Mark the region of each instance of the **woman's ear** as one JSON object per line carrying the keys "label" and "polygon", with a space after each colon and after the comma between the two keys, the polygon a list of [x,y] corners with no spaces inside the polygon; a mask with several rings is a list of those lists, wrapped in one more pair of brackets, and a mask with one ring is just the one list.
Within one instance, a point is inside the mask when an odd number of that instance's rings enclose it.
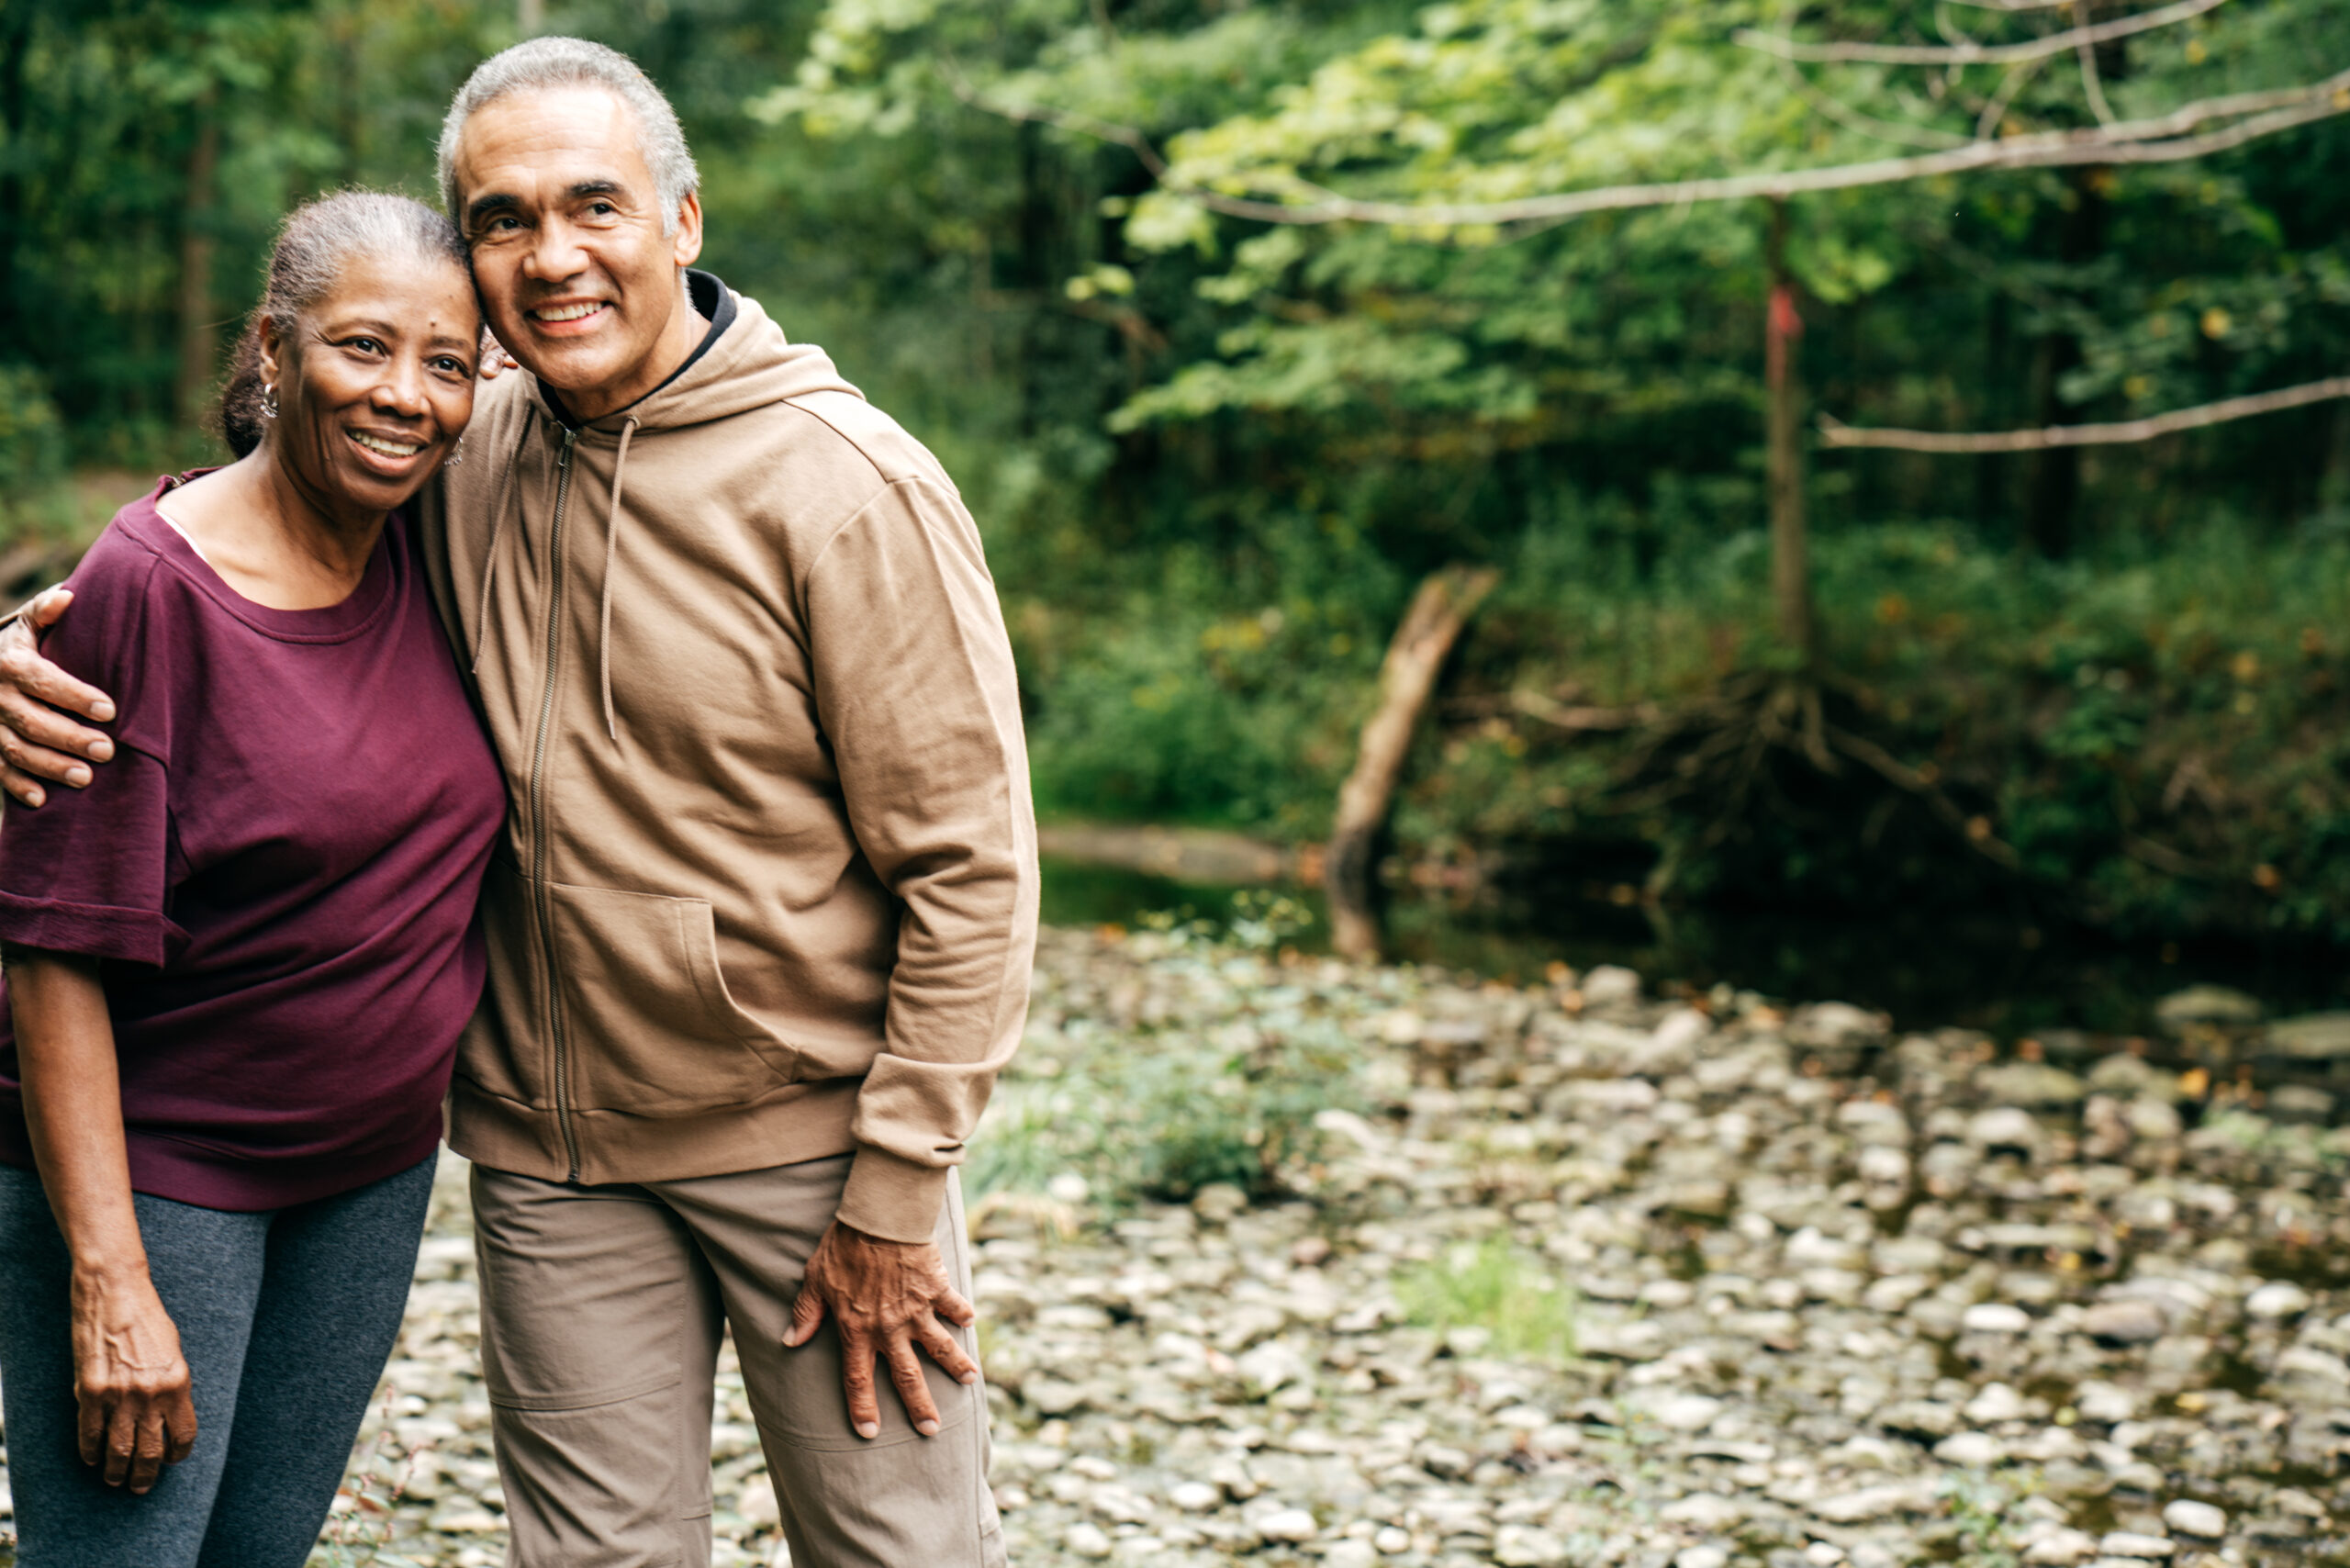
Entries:
{"label": "woman's ear", "polygon": [[259,321],[259,361],[262,378],[265,386],[274,386],[279,384],[282,369],[280,355],[283,340],[277,322],[274,317],[263,315]]}

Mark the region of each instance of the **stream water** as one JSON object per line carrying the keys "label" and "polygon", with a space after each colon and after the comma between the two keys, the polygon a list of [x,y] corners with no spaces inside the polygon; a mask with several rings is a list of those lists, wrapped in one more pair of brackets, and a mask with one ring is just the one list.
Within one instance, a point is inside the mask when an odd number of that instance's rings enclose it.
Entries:
{"label": "stream water", "polygon": [[[1494,907],[1440,896],[1399,894],[1388,911],[1393,957],[1510,980],[1533,980],[1550,965],[1623,964],[1660,989],[1729,986],[1790,1001],[1839,1000],[1890,1013],[1899,1028],[1969,1025],[2006,1040],[2061,1028],[2123,1037],[2153,1033],[2156,1002],[2190,984],[2221,984],[2255,996],[2271,1017],[2350,1007],[2350,952],[2233,942],[2127,943],[2076,932],[2043,932],[1994,910],[1963,920],[1890,910],[1867,919],[1793,918],[1771,912],[1652,911],[1576,898]],[[1240,887],[1180,879],[1130,868],[1047,857],[1044,876],[1044,918],[1054,924],[1128,924],[1163,914],[1228,924]],[[1327,946],[1319,892],[1294,887],[1280,890],[1313,921],[1287,941],[1308,952]]]}

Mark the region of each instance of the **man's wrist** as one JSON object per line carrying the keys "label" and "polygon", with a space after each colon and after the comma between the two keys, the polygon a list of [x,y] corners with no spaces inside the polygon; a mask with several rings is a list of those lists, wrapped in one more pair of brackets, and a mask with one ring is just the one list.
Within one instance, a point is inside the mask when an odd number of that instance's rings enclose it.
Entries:
{"label": "man's wrist", "polygon": [[919,1245],[934,1240],[939,1215],[944,1208],[951,1168],[922,1164],[871,1144],[858,1147],[836,1217],[837,1223],[875,1239]]}

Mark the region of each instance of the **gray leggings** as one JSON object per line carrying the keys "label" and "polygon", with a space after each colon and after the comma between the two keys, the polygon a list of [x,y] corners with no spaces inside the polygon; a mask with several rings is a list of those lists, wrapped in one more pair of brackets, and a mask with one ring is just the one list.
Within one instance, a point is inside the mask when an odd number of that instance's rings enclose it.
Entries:
{"label": "gray leggings", "polygon": [[301,1568],[317,1540],[377,1380],[395,1343],[426,1216],[435,1161],[342,1194],[270,1212],[230,1214],[138,1193],[134,1203],[155,1286],[180,1335],[200,1428],[193,1452],[142,1497],[106,1484],[98,1470],[80,1462],[68,1309],[70,1259],[36,1173],[0,1164],[0,1390],[21,1568]]}

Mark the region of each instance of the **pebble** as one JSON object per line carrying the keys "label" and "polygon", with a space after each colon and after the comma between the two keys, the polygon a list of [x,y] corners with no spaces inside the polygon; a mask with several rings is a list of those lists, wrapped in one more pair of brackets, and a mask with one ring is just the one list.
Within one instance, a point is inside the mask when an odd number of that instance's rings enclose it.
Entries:
{"label": "pebble", "polygon": [[[1651,996],[1628,970],[1528,988],[1210,947],[1174,934],[1043,933],[1028,1037],[976,1139],[969,1215],[995,1440],[994,1486],[1013,1561],[1033,1568],[1114,1561],[1202,1568],[1242,1559],[1335,1568],[1535,1568],[1599,1560],[1639,1568],[1897,1568],[1949,1556],[1958,1518],[1981,1520],[1980,1560],[2069,1568],[2259,1562],[2344,1536],[2350,1483],[2325,1480],[2350,1450],[2350,1289],[2277,1278],[2276,1249],[2350,1246],[2343,1165],[2350,1142],[2314,1096],[2272,1098],[2276,1117],[2214,1093],[2190,1133],[2174,1108],[2177,1064],[2048,1036],[2050,1061],[2002,1060],[1987,1040],[1957,1030],[1895,1036],[1863,1009]],[[364,1472],[381,1496],[405,1473],[379,1556],[426,1568],[488,1568],[504,1550],[504,1503],[488,1450],[462,1161],[449,1161]],[[1248,1147],[1272,1174],[1259,1189],[1214,1181],[1174,1204],[1131,1197],[1121,1170],[1065,1132],[1107,1126],[1089,1076],[1111,1060],[1278,1063],[1292,1048],[1311,1063],[1311,1125]],[[714,1568],[761,1568],[778,1560],[778,1510],[731,1348],[722,1352],[712,1521]],[[1020,1137],[1033,1186],[982,1190],[990,1138]],[[2270,1061],[2256,1021],[2232,1025],[2244,1060]],[[1213,1107],[1226,1080],[1202,1067],[1194,1101]]]}
{"label": "pebble", "polygon": [[2227,1533],[2228,1516],[2221,1508],[2205,1502],[2179,1498],[2167,1504],[2163,1510],[2162,1518],[2166,1527],[2179,1535],[2206,1540],[2218,1540]]}
{"label": "pebble", "polygon": [[1265,1540],[1293,1543],[1312,1540],[1319,1531],[1319,1525],[1312,1513],[1302,1508],[1285,1507],[1267,1514],[1257,1522],[1257,1530]]}

